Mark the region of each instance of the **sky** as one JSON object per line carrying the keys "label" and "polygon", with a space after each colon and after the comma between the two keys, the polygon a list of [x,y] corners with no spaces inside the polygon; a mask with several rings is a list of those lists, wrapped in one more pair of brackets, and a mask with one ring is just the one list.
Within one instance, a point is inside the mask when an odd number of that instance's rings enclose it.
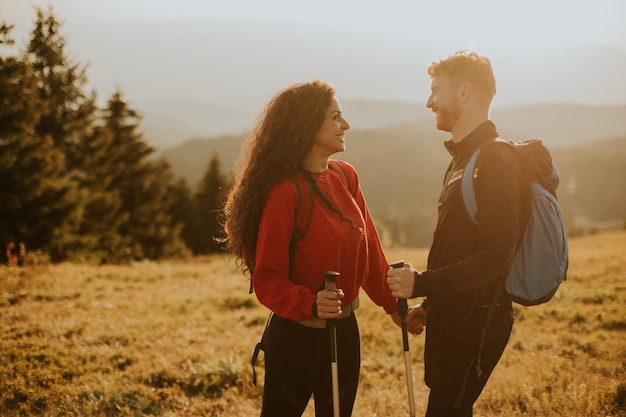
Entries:
{"label": "sky", "polygon": [[[567,101],[601,105],[626,103],[626,91],[622,76],[626,69],[626,0],[528,0],[524,1],[492,0],[443,0],[427,2],[416,0],[128,0],[0,0],[0,20],[16,25],[14,35],[18,40],[26,39],[34,21],[34,6],[52,6],[56,17],[64,21],[63,32],[70,47],[74,46],[77,60],[89,62],[92,83],[106,94],[118,86],[139,98],[155,97],[155,82],[165,96],[178,95],[202,99],[210,89],[218,100],[227,100],[228,83],[232,82],[232,100],[239,100],[253,88],[260,88],[258,95],[263,95],[294,82],[322,76],[351,98],[373,98],[404,101],[425,100],[429,86],[425,71],[429,63],[449,55],[458,49],[469,49],[490,57],[498,80],[498,96],[504,96],[503,103],[510,104],[537,101]],[[317,56],[308,56],[300,62],[275,60],[275,67],[266,62],[259,62],[257,74],[250,75],[237,68],[241,64],[229,61],[243,41],[225,53],[221,71],[212,51],[213,64],[199,63],[197,50],[179,58],[193,63],[185,76],[174,67],[163,66],[163,75],[153,64],[149,78],[138,60],[134,74],[112,66],[111,61],[119,58],[101,51],[113,48],[106,43],[125,33],[122,29],[138,22],[160,24],[173,21],[212,25],[236,22],[235,28],[249,28],[251,38],[266,39],[254,32],[258,25],[272,26],[289,25],[295,38],[302,27],[324,44],[311,49]],[[216,68],[214,78],[221,82],[200,81],[209,68]],[[605,68],[592,62],[610,57]],[[287,40],[281,39],[278,47],[289,49]],[[150,47],[137,43],[137,48],[149,52]],[[245,36],[245,29],[227,37]],[[197,86],[203,82],[207,84],[205,91]],[[195,87],[183,81],[195,80]],[[237,40],[223,39],[227,45]],[[291,34],[287,30],[282,37],[289,38]]]}
{"label": "sky", "polygon": [[394,33],[416,34],[440,38],[455,39],[468,36],[477,41],[489,41],[496,37],[515,43],[538,43],[546,41],[567,44],[626,44],[626,3],[622,0],[527,0],[523,2],[503,0],[444,0],[427,2],[416,0],[263,0],[106,0],[0,0],[0,16],[21,25],[32,21],[32,6],[53,6],[56,12],[68,19],[88,19],[98,21],[123,22],[143,20],[190,19],[196,20],[233,19],[303,22],[331,27],[346,27],[366,30],[375,27],[379,30]]}

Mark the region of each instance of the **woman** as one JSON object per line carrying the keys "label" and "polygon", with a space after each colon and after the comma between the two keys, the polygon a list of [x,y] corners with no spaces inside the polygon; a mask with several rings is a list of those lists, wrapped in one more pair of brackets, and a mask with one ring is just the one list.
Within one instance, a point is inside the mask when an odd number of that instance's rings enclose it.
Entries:
{"label": "woman", "polygon": [[[249,136],[242,155],[242,169],[227,199],[225,227],[229,248],[244,271],[251,271],[253,287],[259,301],[274,313],[267,329],[265,357],[265,384],[261,416],[301,416],[312,394],[315,402],[316,416],[332,416],[332,397],[329,335],[326,319],[337,319],[337,341],[341,416],[350,416],[357,391],[360,363],[359,331],[354,311],[358,306],[358,295],[360,287],[399,324],[396,303],[386,284],[387,263],[376,231],[359,185],[357,173],[349,163],[329,160],[331,155],[345,150],[345,133],[350,127],[331,86],[318,80],[292,86],[278,93],[269,103]],[[296,205],[301,211],[310,211],[310,204],[302,204],[310,190],[312,201],[310,224],[304,237],[296,242],[291,253],[292,233],[297,226]],[[324,271],[340,272],[336,281],[337,291],[324,290]]]}

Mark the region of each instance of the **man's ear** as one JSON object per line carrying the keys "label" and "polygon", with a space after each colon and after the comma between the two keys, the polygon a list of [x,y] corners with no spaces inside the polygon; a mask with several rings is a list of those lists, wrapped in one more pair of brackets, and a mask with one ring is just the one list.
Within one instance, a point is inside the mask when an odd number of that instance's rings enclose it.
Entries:
{"label": "man's ear", "polygon": [[466,81],[459,86],[459,98],[462,103],[467,103],[472,96],[473,92],[473,84],[468,81]]}

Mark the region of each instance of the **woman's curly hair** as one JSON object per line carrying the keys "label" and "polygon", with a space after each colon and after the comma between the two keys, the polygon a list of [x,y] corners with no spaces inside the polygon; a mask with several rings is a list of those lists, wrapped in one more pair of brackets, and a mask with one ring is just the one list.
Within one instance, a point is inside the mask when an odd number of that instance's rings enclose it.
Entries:
{"label": "woman's curly hair", "polygon": [[257,119],[253,128],[247,136],[239,158],[240,174],[236,177],[229,193],[224,206],[226,241],[229,250],[236,258],[238,267],[242,268],[244,272],[253,272],[255,264],[255,256],[259,226],[263,210],[271,189],[283,179],[295,173],[301,166],[305,158],[313,147],[316,133],[320,128],[335,94],[334,87],[320,81],[314,81],[306,83],[296,84],[281,91],[273,97]]}

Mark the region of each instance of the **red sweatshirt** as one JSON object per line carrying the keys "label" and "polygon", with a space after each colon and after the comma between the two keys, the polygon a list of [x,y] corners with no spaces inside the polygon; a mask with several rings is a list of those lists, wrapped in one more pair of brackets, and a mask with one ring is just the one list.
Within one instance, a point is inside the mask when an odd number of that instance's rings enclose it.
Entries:
{"label": "red sweatshirt", "polygon": [[[255,292],[260,302],[279,316],[296,321],[312,319],[312,307],[318,292],[323,285],[325,271],[335,271],[341,273],[336,282],[337,288],[344,290],[343,306],[350,305],[357,297],[361,286],[371,299],[388,313],[397,311],[396,300],[391,294],[386,283],[386,273],[389,268],[374,225],[359,185],[357,173],[349,163],[341,162],[347,177],[347,188],[340,173],[331,168],[319,174],[315,174],[318,185],[348,219],[352,220],[357,230],[328,207],[319,197],[315,196],[311,224],[304,238],[296,243],[291,281],[289,277],[289,246],[294,225],[294,213],[297,202],[297,188],[290,179],[285,179],[272,189],[265,206],[260,224],[256,252],[256,264],[252,279]],[[300,209],[309,212],[310,204],[301,204]],[[300,193],[311,193],[309,188],[300,187]]]}

